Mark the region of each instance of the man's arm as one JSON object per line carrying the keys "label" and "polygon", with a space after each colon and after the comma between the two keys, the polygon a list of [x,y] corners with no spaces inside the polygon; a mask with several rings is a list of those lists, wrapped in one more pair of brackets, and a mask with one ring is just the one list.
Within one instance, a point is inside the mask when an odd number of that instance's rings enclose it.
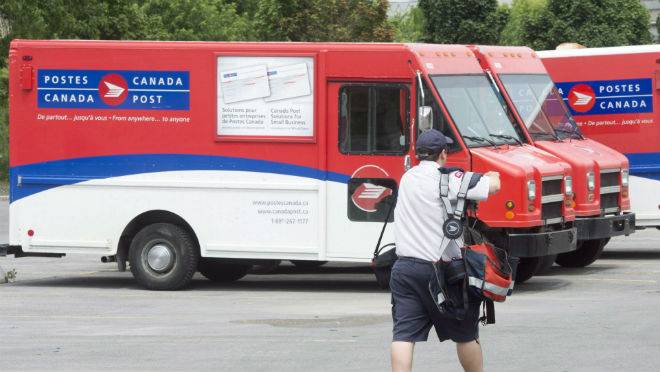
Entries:
{"label": "man's arm", "polygon": [[490,182],[489,183],[489,194],[495,194],[500,191],[501,187],[500,177],[499,172],[494,171],[490,171],[486,173],[483,176],[489,178]]}
{"label": "man's arm", "polygon": [[486,200],[488,196],[496,193],[500,190],[500,184],[499,173],[490,171],[482,175],[476,185],[468,190],[466,197],[467,199],[477,201]]}

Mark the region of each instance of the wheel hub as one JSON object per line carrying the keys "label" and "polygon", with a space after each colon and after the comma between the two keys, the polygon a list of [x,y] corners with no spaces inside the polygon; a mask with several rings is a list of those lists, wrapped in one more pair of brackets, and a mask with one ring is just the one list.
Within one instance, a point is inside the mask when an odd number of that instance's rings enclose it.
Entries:
{"label": "wheel hub", "polygon": [[147,262],[150,268],[155,271],[161,273],[166,271],[170,269],[173,263],[173,254],[171,248],[166,245],[162,243],[158,243],[149,248],[147,255]]}

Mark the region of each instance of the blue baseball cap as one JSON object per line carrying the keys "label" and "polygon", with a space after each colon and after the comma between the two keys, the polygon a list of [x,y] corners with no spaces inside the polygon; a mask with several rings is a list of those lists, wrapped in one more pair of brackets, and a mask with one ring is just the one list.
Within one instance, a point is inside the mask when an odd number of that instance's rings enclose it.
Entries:
{"label": "blue baseball cap", "polygon": [[421,134],[418,138],[415,147],[416,153],[421,154],[433,154],[438,153],[447,148],[447,145],[453,143],[452,139],[445,136],[439,131],[435,129],[428,129]]}

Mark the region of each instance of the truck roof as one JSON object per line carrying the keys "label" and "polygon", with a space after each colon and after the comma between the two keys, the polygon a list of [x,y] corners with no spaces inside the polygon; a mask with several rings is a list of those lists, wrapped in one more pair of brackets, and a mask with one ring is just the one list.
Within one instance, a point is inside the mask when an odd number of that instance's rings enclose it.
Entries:
{"label": "truck roof", "polygon": [[629,54],[656,53],[660,53],[660,44],[656,44],[652,45],[646,45],[624,46],[615,47],[593,48],[573,49],[540,51],[538,52],[539,57],[544,58],[576,57],[579,56],[597,56],[606,55]]}
{"label": "truck roof", "polygon": [[315,53],[327,51],[337,52],[410,52],[418,57],[425,72],[432,74],[450,74],[473,73],[482,71],[472,52],[466,45],[433,44],[411,43],[350,43],[328,42],[225,42],[203,41],[128,41],[106,40],[34,40],[16,39],[11,42],[10,49],[15,49],[27,47],[40,48],[91,48],[153,49],[185,49],[217,51],[221,49],[230,49],[234,52],[246,52],[273,51]]}
{"label": "truck roof", "polygon": [[527,47],[521,46],[483,46],[480,45],[471,47],[479,52],[488,61],[493,72],[499,74],[507,73],[514,74],[524,74],[522,73],[533,74],[546,73],[542,63],[536,52]]}

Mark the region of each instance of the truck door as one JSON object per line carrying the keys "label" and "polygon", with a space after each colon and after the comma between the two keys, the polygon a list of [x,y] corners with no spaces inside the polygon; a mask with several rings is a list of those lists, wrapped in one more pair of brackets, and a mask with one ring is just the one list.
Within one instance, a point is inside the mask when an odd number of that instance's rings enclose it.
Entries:
{"label": "truck door", "polygon": [[[367,259],[371,257],[384,221],[389,217],[391,222],[394,214],[389,212],[395,200],[399,180],[412,161],[414,150],[411,137],[412,90],[410,82],[362,82],[328,82],[327,161],[327,169],[332,172],[338,172],[348,176],[347,183],[328,182],[327,197],[327,256],[333,258],[348,258]],[[393,242],[392,229],[388,228],[383,243]]]}

